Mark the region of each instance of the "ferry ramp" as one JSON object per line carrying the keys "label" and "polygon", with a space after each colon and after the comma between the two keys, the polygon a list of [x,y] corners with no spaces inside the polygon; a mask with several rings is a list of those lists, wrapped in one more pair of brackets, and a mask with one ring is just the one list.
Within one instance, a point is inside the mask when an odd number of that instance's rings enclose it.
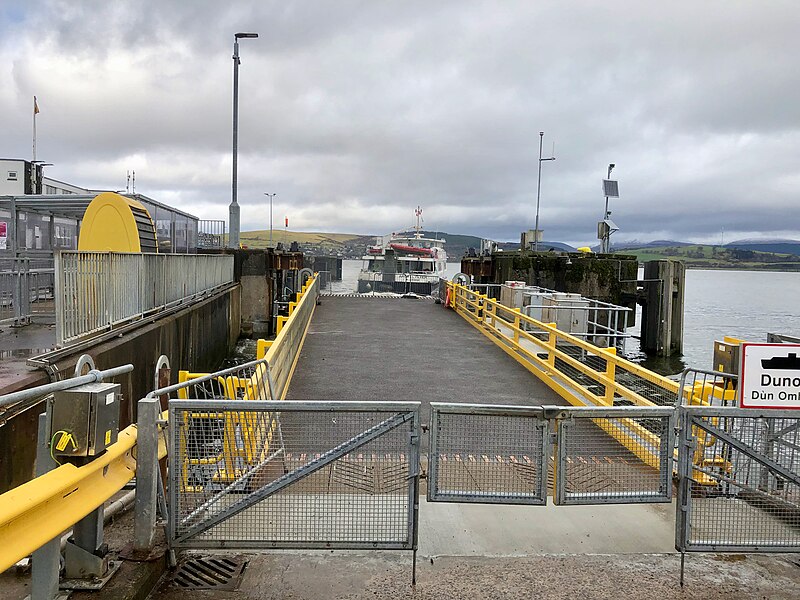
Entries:
{"label": "ferry ramp", "polygon": [[563,399],[500,349],[457,314],[428,299],[358,296],[326,296],[316,309],[287,394],[288,400],[355,400],[366,401],[409,400],[422,402],[421,418],[423,423],[429,422],[429,402],[453,402],[524,405],[567,405]]}

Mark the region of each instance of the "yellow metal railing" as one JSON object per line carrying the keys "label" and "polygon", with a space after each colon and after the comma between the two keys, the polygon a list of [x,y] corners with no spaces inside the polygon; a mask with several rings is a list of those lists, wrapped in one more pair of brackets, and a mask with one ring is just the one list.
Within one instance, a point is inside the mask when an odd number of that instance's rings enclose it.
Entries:
{"label": "yellow metal railing", "polygon": [[[449,306],[573,406],[606,407],[623,405],[650,406],[674,406],[679,390],[678,382],[657,374],[616,355],[616,348],[601,348],[558,329],[555,323],[544,323],[521,313],[520,309],[510,308],[485,295],[453,282],[447,282],[446,300]],[[625,430],[612,426],[603,420],[596,420],[597,424],[646,464],[658,468],[659,455],[651,450],[658,447],[658,436],[634,421],[625,422]],[[695,397],[695,390],[686,392],[694,403],[703,403],[703,397]],[[698,390],[698,393],[712,393],[707,390]]]}
{"label": "yellow metal railing", "polygon": [[[292,375],[315,308],[318,294],[318,280],[316,276],[303,285],[296,302],[289,303],[289,316],[278,318],[278,333],[275,340],[257,340],[257,360],[267,359],[264,363],[256,364],[250,377],[226,376],[217,377],[218,389],[223,392],[225,398],[233,400],[281,400],[285,398]],[[219,465],[213,475],[213,482],[233,482],[242,475],[239,464],[249,464],[256,460],[262,460],[268,453],[277,428],[277,420],[272,415],[268,424],[254,418],[254,414],[235,411],[225,411],[221,413],[187,413],[184,418],[216,420],[223,418],[223,444],[217,454],[200,458],[187,458],[183,466],[182,478],[185,489],[193,489],[189,482],[189,471],[192,466],[207,465]],[[178,383],[188,383],[210,374],[179,371]],[[178,390],[178,398],[189,399],[188,386]],[[185,446],[181,450],[181,456],[188,456]],[[254,449],[258,449],[258,456],[254,456]],[[237,433],[243,437],[237,441]]]}
{"label": "yellow metal railing", "polygon": [[[135,476],[137,425],[132,425],[120,432],[117,443],[110,446],[103,455],[81,467],[65,464],[12,490],[0,495],[0,573],[66,530],[108,500]],[[259,341],[258,348],[259,359],[265,355],[269,362],[276,398],[285,398],[294,369],[314,311],[318,294],[318,280],[316,275],[304,285],[297,303],[292,303],[289,316],[279,318],[279,333],[272,342]],[[224,384],[232,398],[261,399],[261,393],[253,394],[254,390],[270,389],[258,378],[267,377],[267,367],[257,370],[249,380],[238,378],[225,378]],[[250,430],[247,435],[262,436],[268,445],[274,432],[274,424],[265,432],[258,430],[264,424]],[[163,458],[167,453],[167,445],[160,435],[158,457]],[[187,382],[204,374],[183,372],[182,381]],[[161,419],[168,419],[168,414],[164,411]],[[266,445],[260,453],[268,452]]]}
{"label": "yellow metal railing", "polygon": [[449,281],[449,304],[452,308],[571,404],[578,406],[611,406],[615,405],[662,406],[674,404],[679,390],[679,383],[616,355],[616,348],[602,348],[558,329],[555,323],[544,323],[521,313],[519,309],[510,308],[489,297]]}

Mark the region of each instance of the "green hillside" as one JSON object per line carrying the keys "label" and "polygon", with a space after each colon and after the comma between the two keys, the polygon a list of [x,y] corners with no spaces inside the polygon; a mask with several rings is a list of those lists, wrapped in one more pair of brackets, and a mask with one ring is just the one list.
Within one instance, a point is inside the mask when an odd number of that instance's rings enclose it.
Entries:
{"label": "green hillside", "polygon": [[670,259],[681,260],[690,268],[725,268],[759,270],[774,270],[793,271],[800,270],[800,255],[758,251],[709,245],[693,245],[661,247],[626,248],[621,252],[636,255],[640,262],[663,259]]}

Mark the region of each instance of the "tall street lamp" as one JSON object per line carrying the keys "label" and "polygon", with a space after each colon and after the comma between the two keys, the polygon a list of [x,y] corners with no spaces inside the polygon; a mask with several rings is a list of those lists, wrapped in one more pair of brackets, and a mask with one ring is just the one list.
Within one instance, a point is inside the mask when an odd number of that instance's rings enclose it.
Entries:
{"label": "tall street lamp", "polygon": [[258,38],[258,33],[235,33],[234,37],[233,64],[233,139],[232,162],[232,200],[229,209],[229,248],[238,248],[240,239],[240,208],[237,202],[237,177],[238,155],[238,71],[240,62],[239,57],[239,47],[238,40],[241,38]]}
{"label": "tall street lamp", "polygon": [[534,251],[538,251],[539,235],[539,216],[540,196],[541,184],[542,162],[547,161],[555,160],[554,156],[547,158],[542,158],[542,151],[544,131],[539,132],[540,137],[538,167],[537,198],[534,237]]}
{"label": "tall street lamp", "polygon": [[273,198],[278,194],[274,193],[263,193],[270,198],[270,207],[269,218],[270,228],[269,243],[269,247],[272,247],[273,241]]}

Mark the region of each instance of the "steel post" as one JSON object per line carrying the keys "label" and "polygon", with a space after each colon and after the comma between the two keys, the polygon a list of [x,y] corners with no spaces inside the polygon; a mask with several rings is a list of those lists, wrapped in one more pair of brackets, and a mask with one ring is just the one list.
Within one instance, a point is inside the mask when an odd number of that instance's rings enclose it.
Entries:
{"label": "steel post", "polygon": [[239,58],[239,47],[238,38],[235,37],[233,59],[233,100],[232,153],[232,199],[229,208],[229,247],[235,249],[239,247],[240,233],[240,208],[237,201],[238,173],[238,82]]}
{"label": "steel post", "polygon": [[[58,590],[60,566],[60,534],[32,553],[31,600],[51,600],[56,597]],[[35,467],[35,473],[37,477],[43,475],[58,466],[50,455],[47,415],[43,412],[39,417],[37,451]]]}
{"label": "steel post", "polygon": [[158,456],[158,426],[157,422],[160,411],[160,402],[158,398],[145,398],[138,401],[138,423],[137,446],[135,515],[134,536],[134,551],[139,552],[149,552],[153,544],[157,512]]}

